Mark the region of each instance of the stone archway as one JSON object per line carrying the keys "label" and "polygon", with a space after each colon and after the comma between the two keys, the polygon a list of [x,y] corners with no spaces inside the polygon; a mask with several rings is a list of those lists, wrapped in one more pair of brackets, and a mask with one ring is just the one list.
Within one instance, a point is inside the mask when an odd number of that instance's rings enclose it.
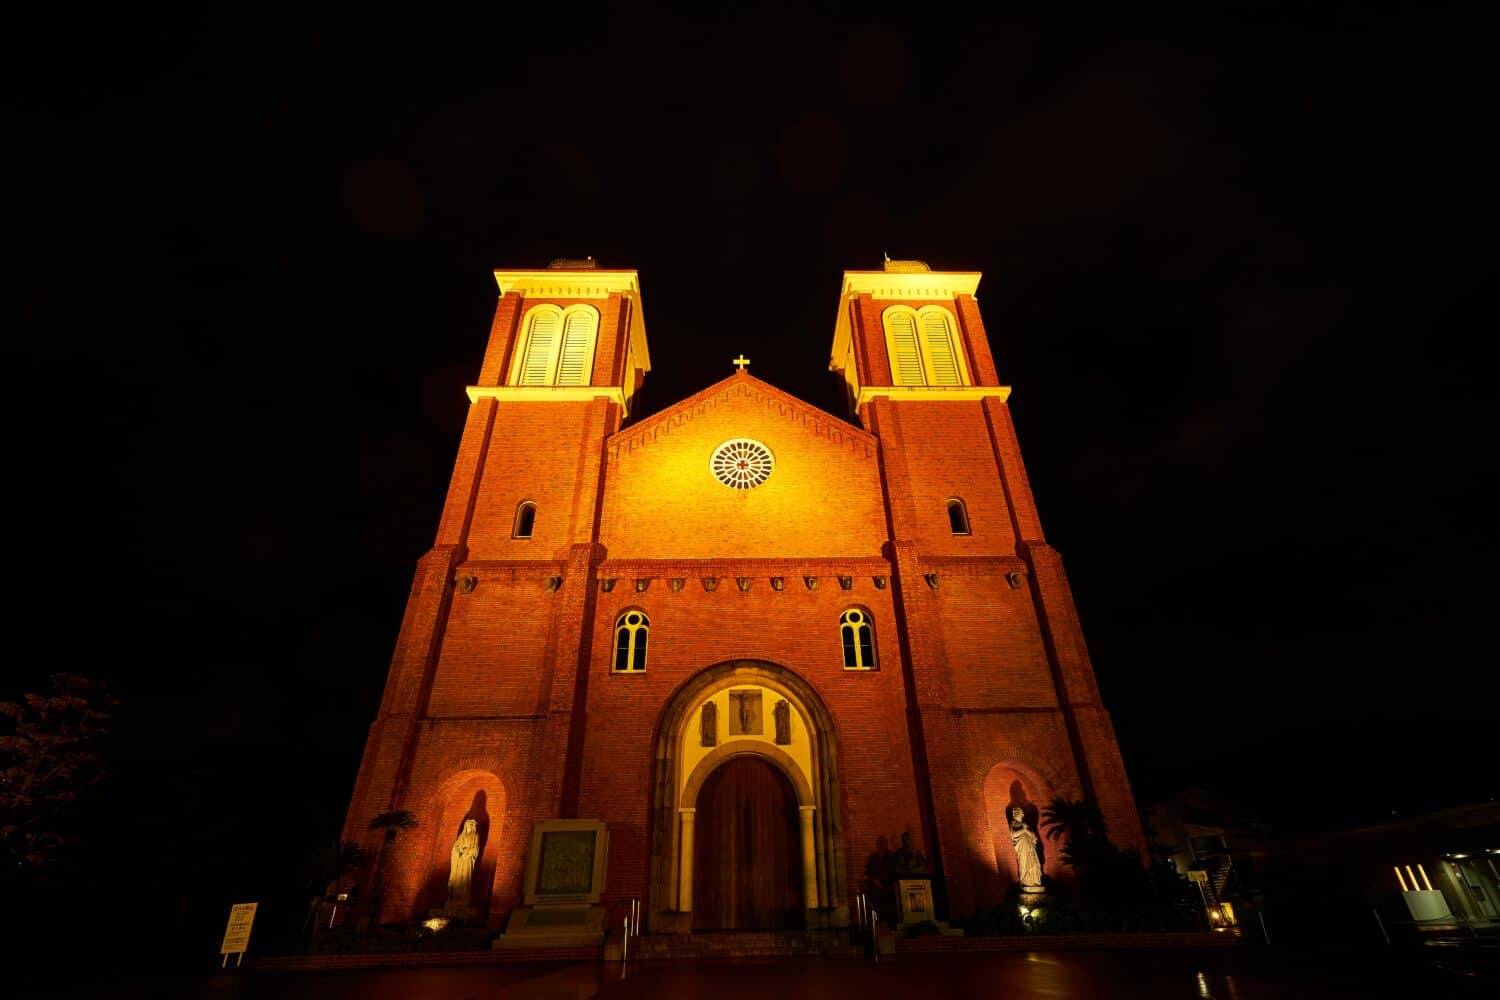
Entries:
{"label": "stone archway", "polygon": [[[651,932],[684,933],[691,931],[694,827],[697,797],[710,773],[727,761],[747,754],[760,758],[784,774],[797,798],[805,927],[847,926],[848,913],[835,732],[830,713],[811,685],[788,669],[767,661],[735,660],[714,665],[684,683],[665,705],[656,735],[647,907]],[[728,707],[734,698],[747,694],[756,699],[755,711],[741,717],[741,723],[758,720],[759,724],[737,732]],[[713,702],[719,721],[704,722],[704,705]],[[711,745],[705,745],[704,726],[716,727]]]}

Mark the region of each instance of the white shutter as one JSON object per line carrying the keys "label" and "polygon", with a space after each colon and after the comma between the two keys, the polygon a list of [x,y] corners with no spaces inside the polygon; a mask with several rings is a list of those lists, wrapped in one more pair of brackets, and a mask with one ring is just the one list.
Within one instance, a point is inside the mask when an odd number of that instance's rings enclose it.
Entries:
{"label": "white shutter", "polygon": [[559,320],[558,314],[549,309],[538,309],[531,314],[529,334],[519,380],[521,385],[547,385],[552,383],[553,364],[556,352]]}
{"label": "white shutter", "polygon": [[592,309],[580,308],[568,312],[564,318],[561,353],[557,381],[557,385],[585,385],[590,384],[598,318]]}
{"label": "white shutter", "polygon": [[924,385],[922,362],[918,345],[915,318],[909,312],[888,312],[885,318],[892,376],[894,385]]}
{"label": "white shutter", "polygon": [[927,354],[929,385],[961,385],[960,371],[949,323],[945,314],[938,310],[925,311],[921,316],[923,336]]}

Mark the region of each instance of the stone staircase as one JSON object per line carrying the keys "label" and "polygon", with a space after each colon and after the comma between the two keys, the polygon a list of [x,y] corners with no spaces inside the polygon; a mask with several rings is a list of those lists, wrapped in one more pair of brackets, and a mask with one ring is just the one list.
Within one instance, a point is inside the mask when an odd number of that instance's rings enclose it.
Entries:
{"label": "stone staircase", "polygon": [[725,931],[672,935],[648,935],[630,940],[630,959],[642,961],[758,957],[793,957],[839,955],[859,956],[864,954],[864,948],[852,943],[849,930],[817,930],[811,931],[769,930],[765,931]]}

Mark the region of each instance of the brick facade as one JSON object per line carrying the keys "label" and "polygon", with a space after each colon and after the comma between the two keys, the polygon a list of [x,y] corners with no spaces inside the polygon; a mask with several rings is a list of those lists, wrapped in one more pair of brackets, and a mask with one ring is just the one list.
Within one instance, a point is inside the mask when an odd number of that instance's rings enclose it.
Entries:
{"label": "brick facade", "polygon": [[[752,660],[793,674],[816,701],[837,759],[825,854],[846,869],[820,883],[831,923],[845,918],[832,891],[858,892],[869,856],[907,829],[938,867],[937,887],[948,917],[959,918],[1002,900],[1016,875],[1001,817],[1010,800],[1034,808],[1056,795],[1094,797],[1119,843],[1142,847],[1143,838],[1108,714],[1103,710],[1061,560],[1044,540],[1003,395],[945,400],[875,395],[846,423],[741,371],[640,422],[626,423],[619,396],[477,397],[471,406],[434,548],[420,560],[380,708],[370,732],[343,835],[379,850],[368,821],[388,809],[410,809],[420,825],[398,836],[384,866],[385,919],[409,919],[443,903],[449,846],[464,816],[480,817],[484,842],[476,901],[496,927],[520,901],[526,849],[534,820],[577,817],[602,819],[611,829],[605,902],[639,896],[657,917],[674,905],[652,879],[653,857],[672,841],[660,831],[661,725],[675,697],[713,665]],[[501,295],[477,386],[505,385],[525,309],[540,302],[587,301],[601,312],[592,385],[613,388],[640,377],[626,358],[638,298],[616,291],[591,299],[536,296],[512,290]],[[879,311],[890,303],[864,293],[848,300],[855,382],[876,386],[890,383]],[[751,490],[731,490],[712,477],[708,457],[721,442],[741,436],[763,442],[776,457],[771,478]],[[999,386],[977,306],[970,294],[948,300],[975,386]],[[611,671],[615,621],[632,608],[650,617],[648,668],[639,674]],[[838,616],[855,606],[873,620],[878,670],[844,670]],[[967,505],[971,534],[953,534],[944,504],[957,496]],[[532,537],[511,538],[517,503],[537,504]]]}

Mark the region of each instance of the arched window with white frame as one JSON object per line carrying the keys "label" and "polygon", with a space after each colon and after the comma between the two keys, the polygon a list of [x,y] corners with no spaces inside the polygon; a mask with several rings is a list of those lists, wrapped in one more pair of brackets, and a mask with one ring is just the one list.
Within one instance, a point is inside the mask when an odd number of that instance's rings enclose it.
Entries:
{"label": "arched window with white frame", "polygon": [[893,386],[958,386],[970,384],[953,314],[942,306],[931,305],[917,309],[903,305],[893,305],[883,310],[882,317]]}
{"label": "arched window with white frame", "polygon": [[530,539],[533,533],[536,513],[536,505],[534,501],[526,500],[518,504],[513,522],[512,539]]}
{"label": "arched window with white frame", "polygon": [[946,504],[952,535],[971,535],[971,529],[965,502],[960,498],[955,497],[949,499]]}
{"label": "arched window with white frame", "polygon": [[641,672],[645,671],[647,642],[650,622],[645,613],[637,609],[631,609],[620,614],[615,623],[615,649],[612,670],[616,672]]}
{"label": "arched window with white frame", "polygon": [[845,610],[840,617],[840,632],[845,670],[873,670],[877,667],[873,634],[873,626],[869,612],[858,607]]}
{"label": "arched window with white frame", "polygon": [[563,308],[550,304],[540,304],[529,309],[521,323],[521,336],[512,366],[510,385],[590,385],[599,323],[599,313],[592,305],[578,304]]}

